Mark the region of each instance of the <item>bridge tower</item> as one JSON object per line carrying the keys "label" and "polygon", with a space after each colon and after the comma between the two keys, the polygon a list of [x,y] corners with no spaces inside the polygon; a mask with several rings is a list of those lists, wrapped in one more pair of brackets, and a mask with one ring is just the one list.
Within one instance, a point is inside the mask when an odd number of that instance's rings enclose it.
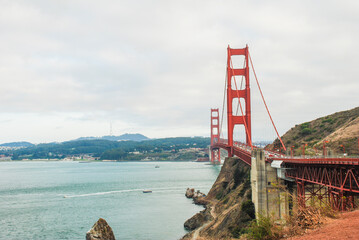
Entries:
{"label": "bridge tower", "polygon": [[213,145],[219,142],[220,138],[219,123],[219,109],[217,108],[215,109],[211,109],[211,146],[210,150],[211,158],[211,163],[214,164],[220,164],[220,149],[218,148],[212,148]]}
{"label": "bridge tower", "polygon": [[[246,133],[246,144],[252,147],[251,124],[251,108],[250,93],[249,70],[249,64],[248,57],[249,59],[248,44],[244,49],[231,49],[228,45],[227,52],[227,111],[228,143],[229,149],[228,154],[229,158],[233,156],[233,134],[235,125],[244,125]],[[245,64],[244,68],[234,68],[232,62],[232,55],[241,55],[245,57]],[[233,115],[233,100],[235,99],[240,103],[239,99],[244,99],[245,103],[244,110],[240,104],[240,106],[242,115]],[[235,78],[235,76],[243,76],[245,80],[245,88],[240,90],[237,88],[237,84],[235,82],[235,86],[232,86],[232,77]],[[235,89],[232,88],[235,87]]]}

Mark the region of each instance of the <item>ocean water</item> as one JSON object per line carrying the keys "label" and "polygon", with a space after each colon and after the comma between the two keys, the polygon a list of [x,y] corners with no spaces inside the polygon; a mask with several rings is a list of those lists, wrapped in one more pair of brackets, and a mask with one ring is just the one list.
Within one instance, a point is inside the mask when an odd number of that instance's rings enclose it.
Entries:
{"label": "ocean water", "polygon": [[[108,162],[90,163],[68,162],[0,162],[0,222],[1,230],[0,239],[85,239],[86,233],[100,217],[104,218],[112,228],[117,239],[124,240],[171,240],[181,238],[186,232],[183,227],[184,221],[204,208],[193,204],[192,200],[185,198],[184,194],[187,187],[193,187],[207,193],[219,174],[220,168],[203,163],[187,162]],[[152,193],[141,193],[146,189],[152,190]],[[161,168],[154,168],[157,164]]]}

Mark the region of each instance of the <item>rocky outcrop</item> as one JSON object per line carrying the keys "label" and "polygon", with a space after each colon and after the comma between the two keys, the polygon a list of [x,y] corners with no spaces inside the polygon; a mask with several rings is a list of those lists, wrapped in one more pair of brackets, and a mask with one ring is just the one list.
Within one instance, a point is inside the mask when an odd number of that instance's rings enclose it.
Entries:
{"label": "rocky outcrop", "polygon": [[192,198],[194,196],[195,190],[194,188],[187,188],[185,195],[187,198]]}
{"label": "rocky outcrop", "polygon": [[[242,161],[237,158],[227,158],[216,181],[213,185],[207,196],[202,199],[206,202],[206,210],[197,214],[186,222],[189,230],[192,226],[193,231],[182,238],[184,239],[192,239],[194,234],[199,239],[227,239],[238,238],[248,225],[255,217],[254,212],[254,206],[251,200],[250,175],[250,167]],[[208,214],[212,217],[204,217],[204,213]],[[200,223],[202,227],[198,227]]]}
{"label": "rocky outcrop", "polygon": [[192,231],[192,230],[196,229],[201,226],[206,222],[213,219],[213,218],[210,213],[209,208],[206,208],[206,209],[198,213],[186,221],[184,224],[185,229]]}
{"label": "rocky outcrop", "polygon": [[187,188],[185,195],[188,198],[192,198],[195,204],[202,205],[206,205],[207,203],[207,201],[205,199],[206,195],[198,190],[196,192],[194,188]]}
{"label": "rocky outcrop", "polygon": [[103,218],[99,218],[99,219],[87,233],[86,236],[86,240],[115,240],[115,237],[113,232],[111,228],[108,224]]}

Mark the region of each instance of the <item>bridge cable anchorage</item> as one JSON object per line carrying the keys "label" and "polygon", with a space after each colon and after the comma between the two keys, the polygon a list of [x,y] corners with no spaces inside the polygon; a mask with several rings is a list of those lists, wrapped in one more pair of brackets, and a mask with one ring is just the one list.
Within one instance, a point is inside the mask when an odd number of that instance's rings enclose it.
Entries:
{"label": "bridge cable anchorage", "polygon": [[248,52],[249,58],[253,71],[256,81],[257,85],[259,90],[264,104],[266,108],[267,112],[269,116],[273,126],[280,141],[285,151],[286,151],[286,148],[278,132],[271,115],[268,108],[265,100],[261,89],[259,84],[255,70],[253,64],[250,53],[249,54],[249,50]]}
{"label": "bridge cable anchorage", "polygon": [[[235,76],[233,65],[232,59],[230,57],[230,65],[232,72],[233,76],[236,89],[236,92],[238,100],[239,103],[242,116],[246,131],[251,148],[253,151],[253,146],[250,134],[249,133],[246,120],[244,116],[242,105],[240,101],[239,93],[238,90],[236,81]],[[231,51],[229,47],[229,52]]]}

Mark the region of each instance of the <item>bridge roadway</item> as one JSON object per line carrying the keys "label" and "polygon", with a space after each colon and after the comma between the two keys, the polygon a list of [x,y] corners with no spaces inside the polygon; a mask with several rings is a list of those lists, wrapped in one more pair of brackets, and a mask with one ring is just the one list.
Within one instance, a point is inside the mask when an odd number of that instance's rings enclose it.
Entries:
{"label": "bridge roadway", "polygon": [[[270,163],[276,161],[285,172],[285,178],[294,180],[297,184],[298,190],[301,194],[305,195],[305,184],[316,184],[322,187],[327,187],[327,194],[333,198],[336,198],[338,202],[335,204],[338,209],[344,210],[349,207],[344,205],[351,204],[353,206],[355,200],[350,200],[350,203],[345,202],[343,199],[347,200],[359,194],[359,157],[321,157],[292,157],[277,153],[265,150],[263,150],[265,154],[265,162]],[[233,147],[228,146],[228,141],[225,139],[220,139],[220,141],[212,145],[211,149],[221,148],[231,152],[235,156],[236,156],[248,165],[251,165],[252,155],[252,148],[249,146],[240,142],[234,142]],[[315,195],[314,191],[311,195]]]}
{"label": "bridge roadway", "polygon": [[[230,147],[227,140],[221,138],[220,141],[211,146],[211,149],[216,149],[221,148],[232,152],[233,155],[238,157],[243,161],[249,165],[251,165],[252,152],[252,148],[246,144],[236,141],[233,142],[234,147]],[[272,162],[269,160],[274,157],[276,158],[285,157],[283,154],[270,151],[266,150],[264,150],[266,158],[267,160],[268,158],[268,162]],[[253,148],[259,148],[254,146],[253,146]]]}

